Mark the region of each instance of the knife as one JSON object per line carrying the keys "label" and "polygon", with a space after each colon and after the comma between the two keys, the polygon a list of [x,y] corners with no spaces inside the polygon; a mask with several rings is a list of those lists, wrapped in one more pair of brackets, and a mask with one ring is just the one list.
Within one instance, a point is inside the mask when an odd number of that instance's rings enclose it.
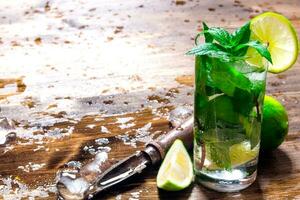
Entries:
{"label": "knife", "polygon": [[[148,143],[143,151],[139,151],[132,155],[107,168],[104,172],[99,174],[84,172],[79,173],[75,170],[66,172],[62,171],[58,173],[57,187],[58,191],[59,199],[73,199],[71,200],[80,199],[92,199],[97,194],[120,183],[137,174],[139,174],[148,167],[155,165],[161,162],[165,156],[167,151],[176,139],[181,139],[187,148],[191,148],[193,141],[193,117],[190,117],[189,119],[169,132],[165,135]],[[97,178],[90,178],[95,177]]]}

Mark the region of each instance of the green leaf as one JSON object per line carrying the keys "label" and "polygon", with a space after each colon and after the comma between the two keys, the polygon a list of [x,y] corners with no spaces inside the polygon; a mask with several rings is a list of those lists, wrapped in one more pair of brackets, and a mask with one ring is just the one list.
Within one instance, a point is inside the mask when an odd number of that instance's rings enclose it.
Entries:
{"label": "green leaf", "polygon": [[227,52],[223,52],[223,51],[217,44],[213,43],[206,43],[199,45],[190,50],[185,54],[190,55],[207,55],[212,53],[212,54],[217,53],[221,52],[219,53],[223,55],[228,55],[228,53]]}
{"label": "green leaf", "polygon": [[203,31],[206,33],[207,33],[222,46],[225,48],[230,48],[232,47],[231,42],[231,35],[225,29],[221,28],[217,28],[213,27],[214,28],[208,28],[210,29]]}
{"label": "green leaf", "polygon": [[244,75],[238,71],[238,70],[231,66],[227,63],[222,62],[215,59],[211,64],[212,68],[209,75],[212,81],[211,81],[214,85],[216,87],[229,96],[233,96],[236,88],[239,88],[246,91],[250,91],[252,86],[252,84],[250,80]]}
{"label": "green leaf", "polygon": [[236,52],[246,47],[251,47],[255,49],[256,49],[256,50],[259,54],[265,58],[272,64],[271,54],[270,53],[267,48],[268,47],[266,47],[258,41],[249,41],[249,42],[242,44],[239,45],[235,47],[234,51],[236,51]]}
{"label": "green leaf", "polygon": [[203,31],[197,34],[195,38],[195,45],[198,45],[198,38],[202,35],[204,35],[205,39],[205,43],[211,43],[213,41],[213,37],[208,33],[206,32],[209,28],[206,24],[205,22],[202,23],[203,27]]}
{"label": "green leaf", "polygon": [[231,162],[229,150],[229,145],[226,145],[226,143],[220,142],[213,142],[215,143],[210,143],[208,144],[210,155],[210,157],[212,160],[218,167],[223,168],[229,170],[231,169]]}
{"label": "green leaf", "polygon": [[246,43],[249,41],[251,31],[250,30],[250,22],[247,22],[246,24],[236,30],[231,36],[231,43],[234,47],[235,46],[239,44]]}
{"label": "green leaf", "polygon": [[223,50],[223,49],[220,45],[213,43],[205,43],[195,47],[186,53],[188,55],[197,55],[201,56],[206,55],[213,58],[217,58],[224,61],[229,61],[237,59],[239,59],[240,58],[231,55]]}
{"label": "green leaf", "polygon": [[205,84],[207,77],[206,58],[207,60],[206,56],[196,56],[195,59],[195,71],[196,69],[195,78],[195,84],[196,90],[194,95],[196,96],[194,97],[200,100],[196,102],[194,106],[199,108],[194,110],[201,110],[201,108],[205,107],[208,102],[208,98],[206,94],[205,88]]}
{"label": "green leaf", "polygon": [[206,43],[211,43],[213,41],[213,37],[207,32],[206,32],[209,28],[205,22],[202,23],[203,27],[205,40]]}
{"label": "green leaf", "polygon": [[222,132],[218,132],[214,129],[211,129],[204,131],[201,137],[202,140],[205,145],[207,152],[207,154],[211,160],[215,164],[219,167],[225,169],[230,170],[231,168],[231,163],[229,149],[232,144],[231,142],[227,142],[221,139],[220,141],[219,137]]}
{"label": "green leaf", "polygon": [[[225,126],[219,128],[222,130],[216,130],[216,123],[214,127],[214,128],[202,131],[198,136],[199,139],[205,144],[207,151],[208,158],[206,159],[209,159],[215,164],[219,167],[225,169],[230,170],[232,166],[231,167],[230,151],[230,147],[235,144],[237,144],[245,140],[246,136],[240,133],[244,130],[243,129],[239,130],[234,130],[234,132],[232,128],[228,128],[223,122],[217,126],[220,126],[224,125]],[[215,112],[210,112],[212,113],[207,113],[207,115],[214,113]]]}
{"label": "green leaf", "polygon": [[[235,93],[233,98],[235,103],[234,110],[242,115],[247,116],[249,115],[255,105],[256,98],[252,90],[250,92],[245,90],[240,89],[236,89]],[[253,88],[253,84],[252,82],[252,86]]]}

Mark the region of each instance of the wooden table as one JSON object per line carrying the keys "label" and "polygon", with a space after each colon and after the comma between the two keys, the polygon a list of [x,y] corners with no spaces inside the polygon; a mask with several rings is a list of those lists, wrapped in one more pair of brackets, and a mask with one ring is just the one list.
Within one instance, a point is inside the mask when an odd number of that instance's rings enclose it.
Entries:
{"label": "wooden table", "polygon": [[[253,16],[264,11],[270,10],[282,13],[290,19],[299,33],[300,29],[300,0],[254,1],[165,0],[139,1],[104,0],[100,1],[60,1],[56,0],[44,1],[30,0],[32,1],[0,1],[0,116],[12,121],[15,125],[14,129],[0,131],[0,193],[3,199],[31,199],[55,199],[55,180],[56,172],[68,163],[79,167],[92,160],[97,152],[107,152],[110,161],[114,162],[139,150],[152,138],[165,133],[169,130],[168,118],[172,109],[181,108],[191,109],[193,102],[193,58],[183,55],[193,44],[193,39],[203,20],[212,26],[222,26],[230,29],[240,26]],[[300,144],[300,65],[298,61],[293,68],[279,75],[269,74],[268,80],[267,93],[277,97],[286,107],[289,115],[290,129],[285,142],[271,154],[260,158],[258,180],[249,188],[239,193],[216,193],[195,184],[180,192],[165,192],[157,189],[155,180],[158,168],[150,170],[129,184],[121,186],[116,190],[105,193],[102,199],[300,199],[300,160],[299,156]],[[7,132],[12,132],[9,137],[5,137]],[[107,140],[95,140],[100,138],[107,138]]]}

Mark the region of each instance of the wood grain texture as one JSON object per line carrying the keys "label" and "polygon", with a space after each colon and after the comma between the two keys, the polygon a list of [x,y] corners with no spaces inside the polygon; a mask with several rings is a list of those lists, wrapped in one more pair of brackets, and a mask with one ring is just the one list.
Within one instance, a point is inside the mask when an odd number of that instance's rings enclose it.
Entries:
{"label": "wood grain texture", "polygon": [[[179,107],[192,109],[193,99],[193,58],[183,55],[193,44],[195,33],[201,29],[201,22],[205,21],[212,26],[221,26],[231,29],[239,27],[256,14],[269,10],[282,13],[292,21],[298,33],[300,32],[300,0],[244,1],[174,0],[132,1],[110,0],[92,1],[41,1],[32,0],[23,2],[17,1],[0,1],[0,117],[6,117],[15,124],[11,130],[0,131],[0,138],[7,140],[0,145],[0,199],[27,199],[31,197],[38,199],[56,199],[54,183],[57,171],[71,161],[77,161],[83,165],[93,160],[95,152],[107,151],[110,162],[115,162],[143,148],[146,142],[167,132],[170,128],[168,118],[172,110]],[[99,196],[99,199],[234,199],[300,199],[300,160],[299,156],[300,134],[300,66],[299,59],[293,68],[279,75],[269,74],[267,92],[280,100],[287,108],[290,125],[289,132],[285,142],[277,150],[260,158],[257,181],[247,189],[238,193],[219,193],[208,190],[196,184],[180,192],[166,192],[157,189],[155,180],[158,168],[155,167],[134,180],[113,190]],[[96,142],[97,138],[107,138],[109,143],[104,145]],[[4,131],[14,133],[11,137],[3,137]]]}

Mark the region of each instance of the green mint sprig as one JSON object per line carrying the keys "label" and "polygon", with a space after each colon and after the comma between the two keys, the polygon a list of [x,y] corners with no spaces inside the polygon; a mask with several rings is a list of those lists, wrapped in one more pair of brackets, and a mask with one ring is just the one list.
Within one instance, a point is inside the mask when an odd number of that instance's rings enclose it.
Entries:
{"label": "green mint sprig", "polygon": [[[218,28],[214,27],[209,28],[204,22],[203,25],[203,31],[197,34],[195,41],[196,46],[186,53],[188,55],[206,55],[210,57],[217,58],[227,62],[235,60],[245,59],[245,55],[247,51],[248,47],[254,48],[261,56],[265,58],[271,63],[272,63],[271,55],[266,46],[256,40],[250,40],[250,36],[251,32],[250,27],[250,22],[247,23],[239,28],[234,32],[230,33],[226,30],[222,28]],[[198,38],[203,34],[205,38],[205,43],[198,45]]]}

